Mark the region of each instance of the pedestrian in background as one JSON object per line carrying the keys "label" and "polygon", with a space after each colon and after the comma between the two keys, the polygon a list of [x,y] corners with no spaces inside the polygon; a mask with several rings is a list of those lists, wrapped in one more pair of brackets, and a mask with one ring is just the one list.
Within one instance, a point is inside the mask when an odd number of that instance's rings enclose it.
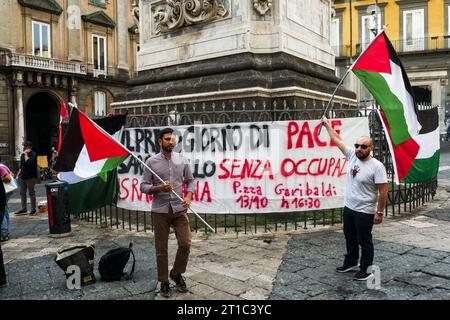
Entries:
{"label": "pedestrian in background", "polygon": [[[9,227],[10,223],[9,214],[7,203],[12,192],[7,194],[6,195],[6,204],[4,210],[4,217],[1,221],[0,241],[8,241],[10,236]],[[1,156],[0,159],[0,176],[2,180],[4,183],[8,183],[12,181],[13,177],[11,172],[9,168],[1,162]]]}
{"label": "pedestrian in background", "polygon": [[361,247],[361,258],[359,262],[359,270],[355,275],[354,279],[362,281],[371,278],[373,274],[367,272],[368,267],[373,264],[374,252],[374,248],[372,238],[372,228],[374,223],[377,224],[382,222],[388,193],[386,169],[383,164],[371,155],[374,148],[373,142],[370,137],[362,137],[358,138],[353,149],[345,145],[340,135],[331,127],[330,122],[326,117],[322,117],[322,122],[326,129],[331,139],[346,157],[348,162],[347,167],[347,177],[345,201],[345,205],[343,215],[343,225],[347,252],[342,266],[336,268],[336,272],[347,272],[358,268],[359,252],[359,247]]}
{"label": "pedestrian in background", "polygon": [[[2,221],[4,216],[5,207],[7,202],[5,189],[3,183],[0,183],[0,221]],[[7,286],[6,274],[4,264],[3,255],[1,247],[1,243],[0,245],[0,288]]]}
{"label": "pedestrian in background", "polygon": [[[182,274],[186,271],[190,250],[192,236],[187,212],[192,200],[192,196],[195,191],[195,182],[188,160],[178,153],[172,151],[176,144],[176,139],[172,129],[167,128],[160,131],[159,140],[161,151],[147,160],[146,165],[152,169],[157,175],[166,182],[162,183],[151,171],[145,168],[140,190],[144,193],[153,195],[151,212],[154,229],[155,247],[156,254],[158,279],[161,283],[160,290],[161,295],[165,297],[171,297],[169,277],[176,283],[176,289],[180,292],[187,292],[186,284]],[[172,270],[168,273],[168,239],[171,225],[174,229],[178,244],[178,248]],[[171,192],[173,190],[182,197],[182,186],[184,181],[186,185],[186,195],[182,201]]]}
{"label": "pedestrian in background", "polygon": [[14,214],[21,214],[27,212],[27,189],[30,197],[31,207],[30,215],[36,214],[36,203],[35,186],[38,180],[37,165],[37,155],[32,149],[32,143],[29,141],[25,141],[23,144],[23,152],[20,158],[20,168],[17,174],[17,178],[20,186],[21,204],[22,208]]}

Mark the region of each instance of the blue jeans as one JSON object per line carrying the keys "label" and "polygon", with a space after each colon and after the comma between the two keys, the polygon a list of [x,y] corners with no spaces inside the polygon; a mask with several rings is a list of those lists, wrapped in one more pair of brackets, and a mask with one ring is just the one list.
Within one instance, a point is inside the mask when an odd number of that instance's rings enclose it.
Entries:
{"label": "blue jeans", "polygon": [[9,235],[10,218],[9,215],[8,206],[6,205],[4,209],[4,217],[1,223],[1,232],[0,232],[2,237],[5,237]]}
{"label": "blue jeans", "polygon": [[360,212],[354,211],[344,206],[343,220],[344,226],[344,233],[346,240],[346,245],[347,253],[345,256],[344,265],[355,265],[358,263],[359,255],[359,246],[361,246],[360,270],[367,273],[367,268],[373,264],[374,252],[374,248],[372,240],[372,231],[374,215]]}
{"label": "blue jeans", "polygon": [[[6,279],[6,275],[4,266],[3,255],[1,248],[1,244],[0,247],[0,280],[4,280]],[[0,208],[0,221],[2,221],[3,220],[4,208]]]}

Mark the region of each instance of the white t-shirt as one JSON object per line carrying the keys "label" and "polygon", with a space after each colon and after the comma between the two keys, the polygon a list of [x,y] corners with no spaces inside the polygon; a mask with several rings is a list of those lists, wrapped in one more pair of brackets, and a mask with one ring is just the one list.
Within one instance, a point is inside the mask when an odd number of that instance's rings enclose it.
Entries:
{"label": "white t-shirt", "polygon": [[387,183],[387,175],[385,167],[381,162],[374,158],[364,161],[357,158],[354,148],[346,146],[343,154],[347,157],[347,182],[346,189],[345,206],[355,211],[371,214],[375,214],[377,209],[378,189],[377,184]]}

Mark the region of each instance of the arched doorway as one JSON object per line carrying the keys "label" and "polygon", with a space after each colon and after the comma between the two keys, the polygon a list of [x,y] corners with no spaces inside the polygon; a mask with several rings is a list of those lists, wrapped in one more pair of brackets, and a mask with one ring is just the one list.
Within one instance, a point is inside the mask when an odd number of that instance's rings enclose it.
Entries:
{"label": "arched doorway", "polygon": [[30,98],[27,104],[25,113],[26,119],[25,125],[26,127],[26,140],[32,141],[34,151],[39,155],[44,155],[51,156],[51,148],[57,146],[58,136],[58,129],[60,113],[59,104],[56,97],[46,92],[42,92],[34,95]]}

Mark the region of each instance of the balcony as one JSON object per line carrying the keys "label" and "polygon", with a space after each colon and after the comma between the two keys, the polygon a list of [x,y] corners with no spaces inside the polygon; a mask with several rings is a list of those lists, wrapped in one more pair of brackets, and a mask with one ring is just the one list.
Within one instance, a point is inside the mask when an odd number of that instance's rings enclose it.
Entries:
{"label": "balcony", "polygon": [[95,78],[104,79],[119,80],[123,80],[125,81],[133,78],[136,77],[136,72],[132,71],[126,72],[119,70],[118,68],[108,67],[107,70],[103,70],[96,68],[95,68],[94,64],[88,64],[87,63],[86,68],[87,75]]}
{"label": "balcony", "polygon": [[13,53],[6,51],[0,51],[0,66],[22,67],[50,71],[54,71],[58,72],[75,74],[84,75],[86,74],[86,65],[82,63],[56,59],[51,58],[47,58],[29,55]]}
{"label": "balcony", "polygon": [[[446,35],[444,36],[438,36],[421,38],[417,38],[405,40],[406,39],[395,40],[391,40],[392,45],[397,53],[422,52],[435,52],[449,50],[450,48],[450,35]],[[360,43],[356,45],[356,49],[358,56],[370,43]]]}

